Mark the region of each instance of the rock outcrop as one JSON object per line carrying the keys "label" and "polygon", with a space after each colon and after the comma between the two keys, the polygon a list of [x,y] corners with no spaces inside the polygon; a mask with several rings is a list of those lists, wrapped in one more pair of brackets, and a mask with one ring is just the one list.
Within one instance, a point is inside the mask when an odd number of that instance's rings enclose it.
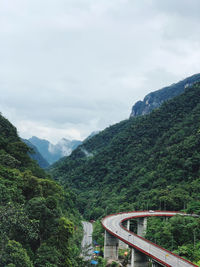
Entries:
{"label": "rock outcrop", "polygon": [[162,103],[174,97],[179,95],[184,92],[185,88],[187,88],[194,84],[195,82],[200,81],[200,74],[196,74],[183,80],[177,83],[170,85],[172,86],[165,87],[161,89],[146,95],[143,101],[139,101],[132,107],[132,111],[130,117],[132,117],[144,115],[149,113],[153,110],[160,107]]}

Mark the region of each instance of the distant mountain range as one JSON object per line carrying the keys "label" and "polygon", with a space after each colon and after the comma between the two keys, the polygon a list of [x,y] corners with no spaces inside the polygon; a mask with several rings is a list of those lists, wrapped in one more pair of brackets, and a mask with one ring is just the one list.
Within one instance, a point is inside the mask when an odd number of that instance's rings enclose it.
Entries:
{"label": "distant mountain range", "polygon": [[[30,154],[31,158],[37,160],[40,167],[45,168],[54,163],[63,157],[68,156],[80,145],[86,142],[94,136],[99,134],[99,132],[92,132],[83,142],[78,140],[73,140],[71,141],[67,139],[63,138],[55,145],[44,139],[41,139],[35,136],[27,140],[23,140],[28,146],[32,148],[35,153]],[[144,100],[136,102],[132,108],[132,113],[131,111],[130,117],[137,117],[143,115],[149,114],[153,110],[158,108],[165,102],[183,93],[184,93],[185,89],[192,86],[196,82],[200,81],[200,74],[196,74],[189,77],[179,82],[150,93],[144,97]],[[106,141],[104,139],[103,143]],[[83,153],[85,150],[82,150]]]}
{"label": "distant mountain range", "polygon": [[32,152],[29,152],[29,156],[33,159],[37,161],[38,165],[42,168],[46,168],[50,165],[49,164],[47,161],[41,154],[38,150],[37,147],[32,144],[29,140],[23,139],[21,140],[32,149]]}
{"label": "distant mountain range", "polygon": [[179,95],[184,92],[187,87],[191,86],[195,83],[199,81],[200,81],[200,74],[196,74],[194,75],[189,77],[179,82],[163,88],[159,90],[152,92],[145,96],[144,100],[136,102],[132,108],[132,111],[130,117],[134,117],[142,115],[148,114],[153,110],[160,107],[162,103],[174,97]]}
{"label": "distant mountain range", "polygon": [[64,138],[62,139],[55,145],[51,143],[47,140],[38,138],[39,137],[33,136],[32,138],[28,139],[28,143],[29,142],[34,146],[35,146],[42,156],[48,163],[49,164],[51,164],[55,162],[61,158],[65,156],[69,156],[73,150],[77,148],[82,142],[78,140],[74,140],[70,141],[70,140]]}

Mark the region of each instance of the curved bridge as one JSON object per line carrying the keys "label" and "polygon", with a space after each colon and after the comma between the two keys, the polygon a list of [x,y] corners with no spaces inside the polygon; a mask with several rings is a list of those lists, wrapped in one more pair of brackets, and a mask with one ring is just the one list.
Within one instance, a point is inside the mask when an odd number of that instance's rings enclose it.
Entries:
{"label": "curved bridge", "polygon": [[[142,237],[146,230],[147,221],[147,217],[154,216],[160,216],[171,217],[175,215],[190,216],[195,216],[193,215],[189,215],[178,212],[160,211],[148,211],[132,212],[126,213],[122,213],[110,215],[102,219],[102,225],[105,229],[104,254],[104,258],[116,260],[118,259],[118,252],[119,240],[120,240],[132,247],[131,267],[142,267],[149,266],[149,261],[152,262],[151,266],[183,267],[198,266],[174,254],[147,240]],[[126,221],[130,223],[129,219],[138,218],[138,229],[137,234],[129,231],[129,225],[127,229],[121,224]]]}

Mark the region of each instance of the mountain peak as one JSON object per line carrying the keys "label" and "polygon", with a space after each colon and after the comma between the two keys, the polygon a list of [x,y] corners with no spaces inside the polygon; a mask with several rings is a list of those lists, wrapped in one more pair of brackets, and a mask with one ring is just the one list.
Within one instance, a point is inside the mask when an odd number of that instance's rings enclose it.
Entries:
{"label": "mountain peak", "polygon": [[130,117],[134,117],[143,115],[148,114],[153,110],[160,107],[162,103],[174,97],[179,95],[185,91],[185,89],[191,86],[195,83],[199,81],[200,81],[200,74],[195,74],[179,82],[163,88],[154,92],[149,93],[149,94],[144,97],[143,101],[139,101],[135,103],[135,104],[132,108],[132,113],[131,111]]}
{"label": "mountain peak", "polygon": [[60,159],[60,158],[65,156],[69,156],[74,149],[83,142],[80,141],[78,140],[73,140],[71,141],[65,138],[63,138],[56,144],[55,145],[51,143],[47,140],[38,138],[39,137],[34,136],[29,139],[29,140],[38,150],[44,158],[45,159],[46,159],[49,164],[51,164]]}

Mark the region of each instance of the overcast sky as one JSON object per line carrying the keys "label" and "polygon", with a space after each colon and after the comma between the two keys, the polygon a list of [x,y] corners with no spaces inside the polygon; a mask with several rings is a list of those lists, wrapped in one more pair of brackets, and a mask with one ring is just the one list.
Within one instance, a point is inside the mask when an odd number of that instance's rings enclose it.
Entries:
{"label": "overcast sky", "polygon": [[54,143],[63,137],[71,139],[83,139],[93,131],[99,130],[129,117],[132,105],[137,101],[143,99],[146,94],[196,73],[200,73],[200,0],[16,0],[0,0],[0,110],[17,128],[21,137],[28,138],[33,135],[50,140]]}

